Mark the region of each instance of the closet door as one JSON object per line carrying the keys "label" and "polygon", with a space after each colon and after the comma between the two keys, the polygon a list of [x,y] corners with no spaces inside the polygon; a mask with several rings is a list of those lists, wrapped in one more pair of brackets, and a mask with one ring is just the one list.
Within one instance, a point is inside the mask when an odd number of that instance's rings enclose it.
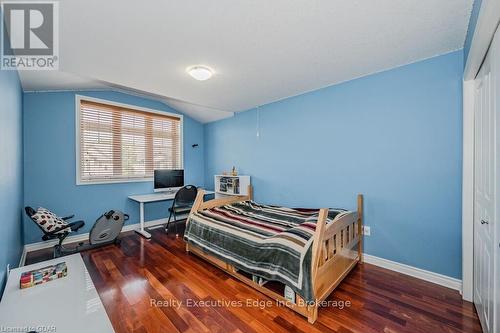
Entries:
{"label": "closet door", "polygon": [[495,85],[496,76],[492,62],[497,53],[491,48],[476,79],[475,88],[475,152],[474,171],[475,175],[474,184],[474,302],[485,333],[495,332],[494,328],[495,304],[495,259],[498,249],[495,243],[495,227],[496,177],[496,123],[495,100],[496,96]]}

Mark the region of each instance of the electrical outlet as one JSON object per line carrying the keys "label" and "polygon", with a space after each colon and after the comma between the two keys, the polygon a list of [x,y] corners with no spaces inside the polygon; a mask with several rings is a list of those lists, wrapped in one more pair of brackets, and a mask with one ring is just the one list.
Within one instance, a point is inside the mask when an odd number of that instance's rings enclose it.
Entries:
{"label": "electrical outlet", "polygon": [[371,234],[371,231],[370,226],[363,226],[363,235],[368,236],[372,235]]}

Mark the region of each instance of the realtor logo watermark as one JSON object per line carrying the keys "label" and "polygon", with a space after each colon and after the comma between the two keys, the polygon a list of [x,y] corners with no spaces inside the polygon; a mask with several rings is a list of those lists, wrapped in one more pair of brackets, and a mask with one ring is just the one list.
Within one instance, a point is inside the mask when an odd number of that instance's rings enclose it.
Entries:
{"label": "realtor logo watermark", "polygon": [[1,34],[2,38],[0,59],[1,63],[1,69],[6,70],[57,70],[59,65],[59,38],[58,15],[59,13],[58,2],[54,1],[38,1],[34,2],[24,1],[2,1],[1,6],[3,18],[3,24],[1,24]]}

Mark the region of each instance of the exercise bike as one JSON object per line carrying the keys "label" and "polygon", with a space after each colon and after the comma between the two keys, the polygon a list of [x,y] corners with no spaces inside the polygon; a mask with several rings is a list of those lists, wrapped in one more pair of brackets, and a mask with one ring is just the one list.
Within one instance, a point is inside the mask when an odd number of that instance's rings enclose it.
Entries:
{"label": "exercise bike", "polygon": [[103,214],[97,219],[89,233],[89,244],[85,244],[81,241],[76,247],[70,248],[63,246],[63,242],[71,232],[75,232],[82,228],[86,223],[82,220],[71,222],[69,221],[75,216],[59,217],[50,211],[44,208],[40,208],[36,211],[31,207],[25,207],[25,212],[30,218],[43,232],[42,240],[46,241],[57,239],[59,243],[54,246],[54,258],[112,244],[120,245],[120,240],[118,237],[122,229],[125,222],[129,219],[129,215],[117,210],[111,210]]}

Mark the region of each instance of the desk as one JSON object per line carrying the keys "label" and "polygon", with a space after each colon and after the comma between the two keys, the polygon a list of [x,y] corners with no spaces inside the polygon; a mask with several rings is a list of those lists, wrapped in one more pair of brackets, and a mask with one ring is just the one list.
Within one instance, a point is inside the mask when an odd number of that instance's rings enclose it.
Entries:
{"label": "desk", "polygon": [[[137,229],[135,231],[145,238],[151,238],[151,234],[144,229],[144,203],[173,200],[175,197],[176,192],[159,192],[157,193],[146,194],[138,195],[132,195],[128,197],[131,200],[138,202],[140,205],[140,227]],[[204,195],[214,194],[214,191],[205,191]]]}
{"label": "desk", "polygon": [[[26,332],[22,328],[30,327],[34,328],[39,327],[38,332],[72,332],[76,333],[97,332],[102,333],[115,332],[110,321],[80,254],[74,254],[10,270],[0,307],[0,325],[2,329],[11,328],[13,332]],[[61,278],[25,289],[19,289],[19,283],[21,272],[33,270],[56,264],[61,262],[66,262],[68,273],[66,277]]]}

